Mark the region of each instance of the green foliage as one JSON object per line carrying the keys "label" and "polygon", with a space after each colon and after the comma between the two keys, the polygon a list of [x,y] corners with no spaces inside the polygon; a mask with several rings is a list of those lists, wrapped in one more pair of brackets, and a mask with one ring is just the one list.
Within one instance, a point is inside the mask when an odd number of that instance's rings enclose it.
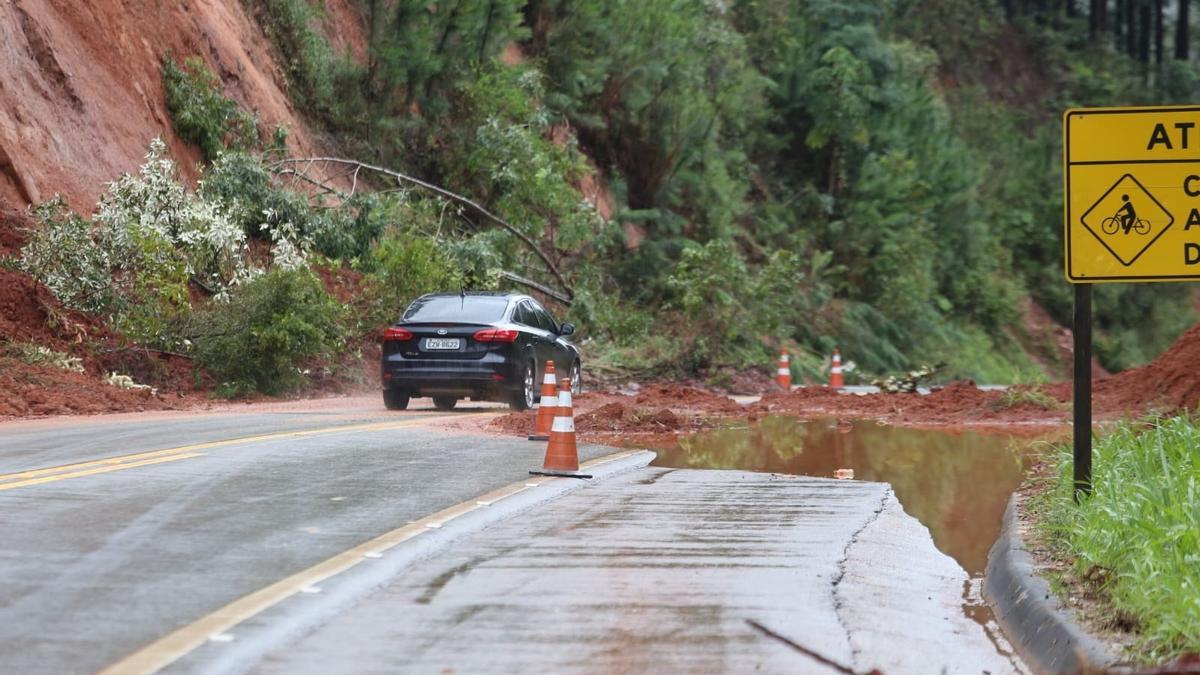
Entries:
{"label": "green foliage", "polygon": [[536,70],[518,67],[493,67],[482,70],[463,92],[464,102],[472,114],[465,124],[474,128],[474,134],[457,136],[450,148],[453,156],[460,157],[460,164],[448,168],[455,183],[472,193],[490,195],[489,202],[500,215],[532,237],[550,236],[556,250],[564,253],[579,251],[604,224],[593,208],[582,200],[575,184],[587,173],[587,167],[574,144],[557,144],[551,138],[550,116],[541,103],[543,92],[539,74]]}
{"label": "green foliage", "polygon": [[189,195],[178,180],[173,162],[165,157],[165,145],[156,138],[138,175],[127,174],[110,184],[99,203],[93,221],[72,213],[58,197],[33,209],[41,227],[33,232],[22,254],[22,268],[43,283],[69,308],[103,316],[128,336],[153,346],[173,349],[178,347],[177,323],[190,312],[187,284],[193,277],[222,291],[246,273],[241,232],[230,224],[217,207]]}
{"label": "green foliage", "polygon": [[[354,156],[397,168],[471,197],[537,242],[579,287],[574,313],[605,363],[645,373],[767,364],[779,343],[795,342],[803,369],[813,369],[835,345],[868,376],[946,360],[944,376],[996,381],[1037,381],[1044,376],[1012,338],[1022,297],[1030,295],[1062,323],[1070,318],[1070,289],[1062,280],[1060,118],[1064,106],[1185,101],[1194,98],[1200,78],[1189,64],[1168,63],[1152,71],[1101,44],[1089,44],[1083,23],[1038,10],[1037,20],[1007,19],[998,7],[962,0],[747,0],[704,4],[682,0],[446,0],[362,0],[370,42],[365,65],[338,54],[324,37],[320,5],[306,0],[246,0],[282,55],[293,96]],[[206,176],[202,191],[251,237],[281,236],[301,253],[311,249],[375,275],[400,273],[393,263],[436,241],[437,258],[402,284],[433,278],[479,288],[495,288],[501,269],[546,277],[543,265],[514,237],[471,212],[420,194],[356,197],[345,204],[324,204],[279,188],[256,159],[227,152]],[[1111,369],[1140,364],[1169,342],[1192,317],[1187,286],[1163,292],[1107,286],[1096,291],[1098,354]],[[581,198],[583,187],[604,186],[626,235]],[[374,243],[391,224],[398,234],[373,254]],[[650,329],[668,315],[678,335]]]}
{"label": "green foliage", "polygon": [[744,214],[749,168],[742,140],[761,118],[761,97],[767,81],[749,65],[744,39],[724,18],[719,5],[675,0],[622,0],[610,2],[547,2],[538,3],[539,17],[554,17],[535,27],[534,41],[554,89],[548,99],[552,108],[567,114],[598,161],[617,168],[627,184],[630,209],[658,211],[651,225],[661,235],[689,234],[702,241],[711,236],[729,236],[736,218]]}
{"label": "green foliage", "polygon": [[392,229],[388,231],[371,252],[369,263],[371,274],[368,281],[369,306],[367,310],[368,326],[386,325],[395,321],[406,306],[419,296],[430,292],[456,290],[463,287],[461,272],[437,240]]}
{"label": "green foliage", "polygon": [[525,37],[528,33],[522,26],[522,10],[525,3],[518,0],[463,0],[431,4],[424,0],[398,0],[394,2],[367,0],[367,15],[372,37],[367,87],[373,103],[386,109],[419,109],[432,119],[448,112],[449,97],[474,66],[485,63],[511,42]]}
{"label": "green foliage", "polygon": [[1182,653],[1200,651],[1200,561],[1200,455],[1195,451],[1200,443],[1200,423],[1188,416],[1150,421],[1149,425],[1126,422],[1096,440],[1093,452],[1093,494],[1077,505],[1073,501],[1073,469],[1071,448],[1064,444],[1057,451],[1058,477],[1052,488],[1036,505],[1047,512],[1041,525],[1056,547],[1073,558],[1079,574],[1099,581],[1114,609],[1134,618],[1139,627],[1138,659],[1160,663]]}
{"label": "green foliage", "polygon": [[253,12],[278,49],[291,86],[290,93],[311,112],[330,121],[336,120],[349,111],[354,103],[353,97],[346,99],[345,95],[354,93],[352,87],[342,86],[344,80],[352,80],[358,76],[351,64],[337,57],[320,30],[322,15],[321,5],[304,0],[243,0],[243,4]]}
{"label": "green foliage", "polygon": [[85,373],[82,357],[73,357],[66,353],[56,351],[44,346],[31,343],[6,342],[0,352],[17,358],[27,365],[45,364],[60,369],[78,373]]}
{"label": "green foliage", "polygon": [[329,258],[352,261],[364,258],[375,240],[381,235],[395,207],[396,198],[363,192],[330,206],[310,204],[310,196],[292,190],[279,184],[264,164],[260,156],[232,152],[223,154],[206,169],[199,188],[202,198],[215,204],[250,237],[276,241],[280,232],[290,232],[298,246],[311,249]]}
{"label": "green foliage", "polygon": [[114,305],[118,296],[111,274],[111,256],[96,244],[91,222],[70,210],[61,195],[56,195],[48,201],[37,205],[32,209],[32,215],[41,227],[31,232],[26,246],[22,249],[20,264],[21,268],[46,286],[65,307],[86,312],[100,312]]}
{"label": "green foliage", "polygon": [[326,293],[317,277],[307,270],[272,270],[236,288],[226,303],[215,303],[199,314],[194,324],[195,355],[198,363],[217,377],[220,394],[234,396],[256,391],[268,394],[278,394],[297,388],[305,381],[303,366],[329,357],[340,348],[339,323],[342,318],[342,307]]}
{"label": "green foliage", "polygon": [[246,150],[258,144],[258,118],[242,110],[235,101],[223,96],[220,90],[220,81],[199,56],[186,58],[181,67],[170,57],[164,57],[162,67],[167,106],[174,128],[181,138],[200,147],[206,160],[212,161],[225,149]]}
{"label": "green foliage", "polygon": [[1024,406],[1039,408],[1045,410],[1060,410],[1064,407],[1060,402],[1039,388],[1031,387],[1014,387],[1005,390],[996,407],[1000,409],[1007,409],[1015,407]]}

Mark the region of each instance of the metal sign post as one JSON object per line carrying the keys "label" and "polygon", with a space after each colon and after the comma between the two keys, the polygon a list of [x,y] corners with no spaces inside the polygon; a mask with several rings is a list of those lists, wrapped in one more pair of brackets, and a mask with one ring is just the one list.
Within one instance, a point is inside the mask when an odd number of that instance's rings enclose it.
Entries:
{"label": "metal sign post", "polygon": [[1088,284],[1076,284],[1074,288],[1073,336],[1074,346],[1073,380],[1073,437],[1074,459],[1074,494],[1077,502],[1082,495],[1089,495],[1092,489],[1091,478],[1092,449],[1091,442],[1091,414],[1092,304],[1092,286]]}

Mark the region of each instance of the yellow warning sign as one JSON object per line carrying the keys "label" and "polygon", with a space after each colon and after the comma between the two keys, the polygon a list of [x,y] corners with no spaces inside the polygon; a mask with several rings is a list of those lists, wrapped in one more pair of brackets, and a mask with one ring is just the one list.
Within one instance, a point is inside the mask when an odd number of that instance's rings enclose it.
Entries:
{"label": "yellow warning sign", "polygon": [[1165,107],[1155,108],[1083,109],[1068,111],[1064,117],[1065,244],[1067,280],[1074,283],[1178,281],[1200,280],[1200,107]]}

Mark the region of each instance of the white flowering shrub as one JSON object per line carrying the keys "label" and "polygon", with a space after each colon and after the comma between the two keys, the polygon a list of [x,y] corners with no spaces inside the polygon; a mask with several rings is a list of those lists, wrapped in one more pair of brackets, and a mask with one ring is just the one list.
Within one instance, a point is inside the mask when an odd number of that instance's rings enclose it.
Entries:
{"label": "white flowering shrub", "polygon": [[[184,187],[161,139],[154,139],[138,173],[126,174],[109,184],[91,221],[70,211],[61,198],[54,198],[33,210],[42,227],[33,232],[21,256],[20,267],[46,285],[65,306],[89,313],[105,315],[124,334],[148,344],[173,349],[187,347],[178,327],[191,311],[187,284],[193,280],[216,296],[217,301],[227,301],[233,289],[260,276],[263,271],[251,265],[245,227],[228,213],[240,207],[235,201],[206,194],[203,189],[195,195]],[[259,230],[272,242],[273,265],[286,270],[307,269],[312,242],[290,219],[264,209]]]}
{"label": "white flowering shrub", "polygon": [[[219,207],[189,194],[179,181],[174,163],[166,156],[166,145],[157,137],[152,142],[144,164],[137,175],[126,174],[111,184],[99,204],[95,219],[109,249],[124,256],[129,265],[153,268],[159,265],[182,262],[186,273],[199,278],[209,286],[221,289],[231,284],[244,266],[245,232],[227,218]],[[170,246],[155,246],[159,241]]]}
{"label": "white flowering shrub", "polygon": [[107,310],[115,303],[117,295],[111,272],[113,261],[109,252],[95,243],[92,222],[77,215],[68,208],[61,196],[57,196],[35,207],[32,214],[42,226],[31,232],[18,262],[21,269],[40,281],[67,307],[90,313],[97,313]]}

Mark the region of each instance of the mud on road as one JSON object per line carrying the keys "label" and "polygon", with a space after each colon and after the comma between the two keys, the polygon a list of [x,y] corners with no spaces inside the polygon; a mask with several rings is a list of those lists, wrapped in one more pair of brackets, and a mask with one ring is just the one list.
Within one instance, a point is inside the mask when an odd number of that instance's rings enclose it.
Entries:
{"label": "mud on road", "polygon": [[[898,426],[987,431],[1036,436],[1070,422],[1071,382],[1014,387],[1006,391],[982,390],[967,379],[936,388],[929,394],[849,394],[824,386],[802,387],[786,393],[770,386],[760,399],[741,406],[730,397],[695,386],[659,382],[641,386],[636,393],[612,391],[589,392],[574,398],[576,430],[583,440],[621,445],[641,444],[647,447],[670,447],[679,435],[717,427],[751,423],[775,414],[804,419],[870,420]],[[1169,414],[1196,408],[1200,401],[1200,372],[1194,366],[1200,362],[1200,324],[1186,331],[1170,348],[1148,365],[1097,379],[1093,385],[1093,414],[1096,422],[1155,414]],[[533,428],[534,412],[505,414],[485,427],[495,433],[525,435]]]}

